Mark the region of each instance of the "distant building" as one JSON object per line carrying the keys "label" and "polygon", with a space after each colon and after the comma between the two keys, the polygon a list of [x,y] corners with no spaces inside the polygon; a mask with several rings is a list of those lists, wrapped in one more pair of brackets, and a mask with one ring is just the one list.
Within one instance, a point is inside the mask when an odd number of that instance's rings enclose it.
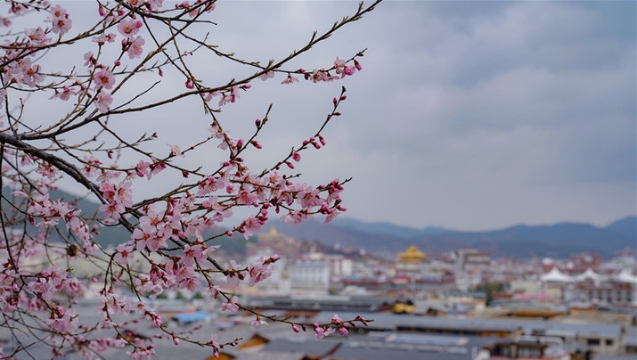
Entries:
{"label": "distant building", "polygon": [[277,254],[281,257],[293,256],[297,256],[300,247],[297,240],[278,232],[273,225],[268,232],[264,232],[257,234],[257,243],[248,243],[247,245],[246,254],[248,258],[261,255],[262,249],[267,248],[271,249],[271,254]]}
{"label": "distant building", "polygon": [[614,282],[608,282],[601,284],[596,284],[592,282],[579,282],[581,283],[574,284],[573,287],[566,290],[567,296],[579,301],[586,302],[590,302],[614,305],[637,305],[637,287],[633,284]]}
{"label": "distant building", "polygon": [[454,253],[455,257],[454,271],[455,275],[455,282],[458,289],[465,291],[483,282],[483,275],[490,270],[491,262],[491,254],[483,252],[477,249],[467,248],[465,249],[460,249]]}
{"label": "distant building", "polygon": [[465,273],[486,271],[490,269],[491,261],[491,257],[490,253],[482,252],[480,250],[476,249],[467,248],[456,251],[456,260],[455,267],[457,272],[461,272]]}
{"label": "distant building", "polygon": [[614,275],[608,276],[601,275],[595,272],[590,268],[578,274],[571,276],[562,273],[557,267],[553,267],[550,271],[540,277],[545,289],[556,289],[562,292],[560,300],[615,305],[637,305],[637,278],[626,270]]}
{"label": "distant building", "polygon": [[292,292],[301,293],[306,293],[327,294],[330,283],[330,267],[329,263],[320,261],[298,261],[287,266],[287,271],[289,278],[291,281],[291,288]]}
{"label": "distant building", "polygon": [[426,255],[415,247],[414,245],[411,245],[406,251],[398,255],[398,257],[396,265],[396,269],[400,272],[400,271],[407,272],[421,272],[421,266],[426,259]]}
{"label": "distant building", "polygon": [[329,278],[331,283],[339,282],[344,277],[350,277],[353,273],[353,263],[351,259],[339,254],[326,254],[319,252],[313,251],[308,254],[301,257],[301,261],[314,262],[320,262],[327,263],[329,267]]}

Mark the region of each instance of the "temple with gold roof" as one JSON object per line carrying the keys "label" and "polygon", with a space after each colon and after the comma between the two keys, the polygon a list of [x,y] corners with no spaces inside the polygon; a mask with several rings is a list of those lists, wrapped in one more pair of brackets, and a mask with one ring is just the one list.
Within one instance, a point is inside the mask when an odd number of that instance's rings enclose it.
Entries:
{"label": "temple with gold roof", "polygon": [[406,251],[398,255],[397,266],[397,270],[410,271],[416,271],[420,270],[421,265],[426,259],[426,254],[418,249],[414,245],[410,245]]}

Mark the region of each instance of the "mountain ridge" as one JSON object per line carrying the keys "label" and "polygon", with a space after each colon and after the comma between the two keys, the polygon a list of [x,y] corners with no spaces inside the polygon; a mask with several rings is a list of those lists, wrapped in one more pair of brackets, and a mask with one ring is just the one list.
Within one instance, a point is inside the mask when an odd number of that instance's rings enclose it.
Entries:
{"label": "mountain ridge", "polygon": [[[634,250],[637,246],[637,216],[629,216],[613,222],[603,228],[586,223],[565,222],[548,225],[515,225],[500,229],[484,231],[461,231],[438,227],[417,228],[382,222],[367,222],[350,218],[338,218],[325,226],[316,220],[305,222],[298,226],[287,224],[277,220],[271,220],[263,226],[262,231],[267,231],[269,227],[274,226],[282,233],[294,237],[318,242],[325,245],[344,248],[359,249],[381,256],[393,258],[410,245],[416,245],[423,251],[430,253],[442,253],[465,247],[472,247],[487,251],[493,255],[520,258],[531,256],[567,257],[580,252],[595,252],[606,258],[613,256],[623,249],[630,248]],[[100,227],[101,235],[95,237],[97,241],[104,246],[114,246],[129,239],[131,235],[121,227]],[[99,205],[88,199],[79,199],[77,203],[83,213],[89,215],[95,213]],[[79,198],[59,190],[52,190],[51,199],[64,198],[68,201]],[[2,188],[2,194],[8,197],[10,193],[9,188]]]}
{"label": "mountain ridge", "polygon": [[472,247],[489,252],[493,255],[520,258],[531,256],[548,257],[568,257],[581,252],[595,252],[606,258],[614,256],[620,251],[628,248],[635,249],[637,245],[637,217],[631,216],[613,222],[604,228],[585,223],[565,222],[548,225],[514,225],[502,229],[477,231],[461,231],[432,227],[419,229],[382,222],[366,222],[349,218],[337,219],[324,226],[317,221],[305,222],[298,226],[289,225],[278,221],[272,224],[281,232],[287,235],[320,242],[326,245],[346,244],[353,248],[360,248],[378,255],[393,257],[410,245],[416,245],[423,251],[431,253],[442,253],[464,247]]}

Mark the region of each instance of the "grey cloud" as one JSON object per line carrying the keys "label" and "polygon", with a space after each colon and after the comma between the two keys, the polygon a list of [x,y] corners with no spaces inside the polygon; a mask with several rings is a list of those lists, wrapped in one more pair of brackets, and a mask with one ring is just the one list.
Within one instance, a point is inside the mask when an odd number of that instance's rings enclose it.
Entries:
{"label": "grey cloud", "polygon": [[[327,112],[342,84],[348,88],[348,100],[341,105],[343,114],[326,129],[327,148],[306,152],[298,168],[312,184],[353,175],[354,180],[343,195],[351,216],[420,226],[437,225],[467,229],[482,229],[522,222],[592,221],[600,225],[635,212],[636,134],[635,115],[635,2],[386,2],[358,23],[349,26],[290,66],[318,67],[330,65],[336,56],[347,57],[368,46],[361,72],[341,83],[280,85],[281,77],[266,82],[256,81],[250,91],[243,93],[239,102],[225,107],[219,117],[235,137],[244,137],[252,131],[254,118],[260,117],[271,102],[275,103],[270,124],[262,133],[263,152],[254,151],[248,163],[257,171],[289,151],[290,147],[312,134]],[[314,29],[325,29],[356,7],[356,2],[222,2],[210,17],[220,25],[203,28],[222,47],[250,60],[279,59],[305,43]],[[172,110],[148,113],[133,123],[122,123],[122,128],[138,131],[149,124],[161,134],[156,151],[167,151],[165,134],[183,142],[200,135],[201,125],[193,135],[193,126],[204,117],[196,103],[184,102]],[[229,78],[252,73],[210,57],[188,58],[207,81],[227,82]],[[218,163],[219,159],[209,153],[183,161]],[[164,79],[167,88],[184,85],[177,77]],[[177,118],[184,121],[178,128],[169,120]],[[154,119],[168,121],[163,125],[154,125]]]}

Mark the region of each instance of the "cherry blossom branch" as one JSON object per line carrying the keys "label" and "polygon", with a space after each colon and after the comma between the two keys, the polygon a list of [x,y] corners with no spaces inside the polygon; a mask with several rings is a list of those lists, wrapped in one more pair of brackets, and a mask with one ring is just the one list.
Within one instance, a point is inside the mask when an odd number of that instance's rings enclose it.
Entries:
{"label": "cherry blossom branch", "polygon": [[[258,309],[245,308],[225,285],[236,286],[245,281],[250,287],[270,277],[277,255],[241,267],[233,260],[225,264],[216,254],[218,238],[239,233],[248,240],[274,214],[295,224],[321,213],[329,221],[345,210],[339,195],[350,178],[313,186],[301,182],[301,175],[291,172],[305,150],[326,146],[322,131],[334,117],[342,116],[339,107],[346,98],[344,86],[315,133],[260,173],[254,172],[247,166],[248,148],[261,149],[260,136],[273,108],[269,106],[249,136],[235,140],[222,125],[222,107],[238,101],[240,93],[250,90],[256,77],[266,81],[280,73],[286,77],[281,84],[292,84],[300,79],[314,83],[338,81],[360,71],[362,51],[316,70],[289,69],[287,65],[344,26],[360,19],[378,4],[360,5],[354,13],[333,24],[326,32],[313,34],[309,42],[282,59],[265,64],[242,59],[213,45],[210,35],[194,35],[193,26],[215,24],[206,16],[217,5],[215,0],[197,0],[194,4],[180,3],[173,8],[164,7],[163,0],[122,0],[111,3],[96,1],[99,19],[72,35],[73,17],[61,5],[35,1],[11,1],[10,18],[0,17],[0,26],[8,26],[0,52],[0,100],[7,124],[0,123],[0,185],[11,193],[0,197],[4,205],[0,211],[0,306],[5,317],[0,327],[8,327],[19,345],[12,356],[41,344],[50,347],[54,355],[62,356],[72,349],[88,357],[98,357],[103,348],[128,348],[135,359],[154,354],[154,340],[163,339],[209,347],[217,355],[223,346],[235,346],[239,339],[221,345],[213,334],[209,341],[193,340],[187,332],[173,333],[142,299],[169,291],[207,291],[210,296],[220,299],[223,312],[243,310],[255,316],[254,327],[258,327],[266,320],[290,324],[293,330],[312,328],[319,339],[337,330],[346,335],[348,327],[368,323],[361,317],[346,321],[335,316],[329,324],[295,323],[293,319],[262,315]],[[194,96],[200,99],[211,134],[170,145],[169,152],[161,154],[152,147],[159,135],[138,135],[119,132],[116,125],[140,112],[169,106]],[[195,53],[255,69],[255,73],[215,85],[202,79],[188,56]],[[104,319],[91,324],[82,323],[72,304],[92,282],[99,282],[99,302]],[[61,181],[71,181],[101,203],[93,214],[83,214],[77,203],[55,198],[53,192]],[[168,179],[174,173],[187,179],[156,195],[135,200],[134,190],[142,181],[151,184]],[[120,226],[131,234],[114,249],[99,247],[95,239],[103,226]],[[66,48],[90,49],[84,56],[84,64],[71,59],[58,70],[48,56]],[[211,150],[217,144],[223,154],[221,163],[188,165],[180,158]],[[43,119],[33,117],[31,106],[44,95],[65,111],[45,113]],[[99,275],[93,279],[78,274],[72,267],[76,259],[90,262]],[[227,231],[216,226],[232,218],[234,208],[254,208],[252,215],[236,219]],[[10,20],[23,16],[33,24],[44,15],[40,27],[14,30]],[[130,323],[140,320],[148,323],[158,331],[147,336],[131,330]],[[185,83],[181,89],[166,83],[176,77]],[[133,314],[139,319],[119,321],[118,314]],[[21,342],[19,332],[33,336],[34,342]],[[122,289],[130,290],[132,297],[119,294]],[[26,259],[38,258],[38,263],[26,264]],[[139,263],[150,267],[150,272],[143,271]],[[160,76],[147,82],[144,76]],[[93,336],[103,330],[107,335]],[[167,70],[171,78],[162,78]],[[126,91],[136,89],[132,96]]]}

